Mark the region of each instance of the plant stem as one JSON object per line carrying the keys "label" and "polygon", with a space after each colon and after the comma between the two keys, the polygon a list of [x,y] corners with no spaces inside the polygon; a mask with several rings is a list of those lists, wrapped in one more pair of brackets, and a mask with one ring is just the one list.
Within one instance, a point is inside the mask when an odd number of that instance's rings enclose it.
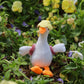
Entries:
{"label": "plant stem", "polygon": [[23,78],[30,80],[27,76],[20,71],[18,70],[19,73],[23,76],[25,77]]}

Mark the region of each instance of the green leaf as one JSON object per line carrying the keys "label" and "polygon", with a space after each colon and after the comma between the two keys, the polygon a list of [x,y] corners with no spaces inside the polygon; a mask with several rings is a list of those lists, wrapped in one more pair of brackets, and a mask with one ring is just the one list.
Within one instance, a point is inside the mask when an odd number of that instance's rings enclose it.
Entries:
{"label": "green leaf", "polygon": [[21,65],[27,65],[27,62],[22,62]]}
{"label": "green leaf", "polygon": [[65,35],[62,35],[60,39],[66,46],[67,44],[67,40]]}
{"label": "green leaf", "polygon": [[6,64],[2,64],[4,71],[8,69],[8,66]]}
{"label": "green leaf", "polygon": [[18,76],[22,76],[21,75],[18,71],[14,71],[14,74]]}
{"label": "green leaf", "polygon": [[10,77],[10,74],[11,70],[8,70],[5,74],[5,78],[7,81]]}
{"label": "green leaf", "polygon": [[72,36],[74,37],[75,36],[79,36],[81,33],[81,31],[77,31],[79,30],[72,32]]}
{"label": "green leaf", "polygon": [[72,63],[71,61],[71,63],[65,66],[65,69],[71,70],[69,69],[73,70],[71,69],[77,69],[78,68],[75,63]]}
{"label": "green leaf", "polygon": [[77,69],[77,67],[75,67],[67,66],[66,69]]}
{"label": "green leaf", "polygon": [[20,84],[25,84],[24,81],[20,80],[16,80],[17,83]]}
{"label": "green leaf", "polygon": [[1,59],[5,57],[5,54],[2,54],[1,57]]}

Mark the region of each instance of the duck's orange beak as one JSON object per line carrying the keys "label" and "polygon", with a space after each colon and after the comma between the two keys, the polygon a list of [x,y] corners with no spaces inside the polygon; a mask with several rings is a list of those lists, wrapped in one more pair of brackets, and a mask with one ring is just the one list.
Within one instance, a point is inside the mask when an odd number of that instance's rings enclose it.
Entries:
{"label": "duck's orange beak", "polygon": [[39,31],[42,35],[43,34],[46,32],[46,28],[42,27],[39,27]]}

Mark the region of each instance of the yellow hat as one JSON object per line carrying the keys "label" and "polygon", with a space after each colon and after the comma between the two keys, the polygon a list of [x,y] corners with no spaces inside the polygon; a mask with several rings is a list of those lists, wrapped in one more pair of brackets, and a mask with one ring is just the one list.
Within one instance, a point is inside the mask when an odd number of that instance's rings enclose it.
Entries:
{"label": "yellow hat", "polygon": [[50,29],[51,31],[53,28],[51,24],[50,21],[46,20],[42,20],[37,26],[38,27],[46,27]]}

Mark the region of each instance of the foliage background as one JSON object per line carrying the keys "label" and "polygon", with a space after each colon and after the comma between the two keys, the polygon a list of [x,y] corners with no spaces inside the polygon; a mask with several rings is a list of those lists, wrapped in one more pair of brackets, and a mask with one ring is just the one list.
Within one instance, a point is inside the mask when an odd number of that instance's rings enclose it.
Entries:
{"label": "foliage background", "polygon": [[[75,59],[77,58],[71,59],[73,58],[69,57],[68,56],[69,51],[71,51],[75,50],[81,52],[84,56],[84,47],[79,47],[78,44],[79,42],[84,41],[84,10],[83,6],[84,2],[81,2],[84,0],[78,0],[78,4],[76,6],[76,11],[73,13],[69,14],[64,12],[61,7],[62,3],[63,0],[60,1],[60,7],[54,10],[51,6],[44,6],[42,0],[18,0],[22,2],[23,11],[21,13],[15,12],[14,13],[11,9],[14,1],[17,1],[15,0],[0,0],[0,6],[3,6],[3,8],[0,8],[0,14],[1,18],[0,25],[0,68],[0,81],[4,79],[5,80],[11,80],[15,81],[19,84],[48,84],[46,83],[54,84],[58,84],[59,81],[56,79],[61,78],[64,82],[64,84],[83,84],[84,80],[84,60],[80,60],[79,58]],[[37,25],[42,19],[49,19],[51,22],[53,26],[53,30],[50,31],[48,39],[49,45],[53,45],[52,46],[59,42],[61,42],[65,43],[67,51],[64,53],[59,53],[55,56],[53,56],[53,61],[50,67],[53,73],[54,73],[54,77],[53,78],[49,78],[45,76],[39,75],[38,76],[30,71],[29,69],[31,66],[30,60],[29,59],[29,55],[27,55],[23,57],[19,55],[18,51],[20,46],[26,45],[30,46],[37,41],[38,37],[37,30],[38,30]],[[74,18],[74,24],[69,25],[66,20],[70,18]],[[49,16],[49,12],[50,13],[52,14],[50,18]],[[25,25],[23,24],[25,21]],[[31,78],[32,76],[33,80]],[[24,82],[22,81],[23,79],[24,81]]]}

